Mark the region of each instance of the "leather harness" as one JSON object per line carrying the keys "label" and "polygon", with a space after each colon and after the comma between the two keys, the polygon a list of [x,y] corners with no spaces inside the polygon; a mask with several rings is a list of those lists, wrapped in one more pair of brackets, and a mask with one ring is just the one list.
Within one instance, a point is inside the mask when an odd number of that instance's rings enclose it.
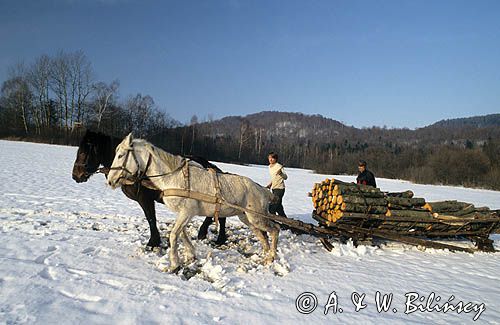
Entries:
{"label": "leather harness", "polygon": [[[134,179],[126,178],[126,180],[143,182],[155,177],[163,177],[171,175],[180,170],[182,170],[184,178],[185,188],[174,188],[162,190],[162,196],[171,196],[195,199],[206,203],[215,204],[214,219],[216,226],[218,227],[219,219],[222,203],[226,203],[221,194],[221,190],[220,183],[217,171],[212,168],[208,168],[208,171],[212,173],[213,177],[215,191],[215,195],[211,195],[191,190],[190,181],[190,174],[189,165],[190,159],[185,158],[184,157],[180,166],[170,172],[156,175],[147,175],[147,171],[151,163],[151,153],[149,154],[145,169],[136,175],[133,175],[126,167],[130,152],[132,152],[132,156],[139,170],[140,165],[133,148],[133,142],[131,147],[127,148],[127,152],[122,166],[118,167],[111,167],[110,170],[121,170],[126,172]],[[126,177],[120,176],[119,180]],[[149,187],[146,183],[142,185]]]}

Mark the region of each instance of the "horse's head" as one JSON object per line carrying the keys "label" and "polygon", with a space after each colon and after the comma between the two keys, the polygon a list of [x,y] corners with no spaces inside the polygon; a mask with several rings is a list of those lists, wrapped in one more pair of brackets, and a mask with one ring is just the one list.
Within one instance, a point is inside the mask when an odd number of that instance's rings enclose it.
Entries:
{"label": "horse's head", "polygon": [[140,160],[142,155],[141,154],[142,150],[140,144],[134,147],[133,135],[130,133],[116,148],[116,153],[107,177],[108,184],[113,188],[120,186],[123,181],[136,181],[138,175],[142,172]]}
{"label": "horse's head", "polygon": [[87,181],[91,175],[95,173],[101,164],[101,160],[98,153],[99,153],[100,141],[99,134],[88,130],[85,134],[80,143],[78,148],[77,155],[73,168],[72,173],[72,177],[75,181],[79,183]]}

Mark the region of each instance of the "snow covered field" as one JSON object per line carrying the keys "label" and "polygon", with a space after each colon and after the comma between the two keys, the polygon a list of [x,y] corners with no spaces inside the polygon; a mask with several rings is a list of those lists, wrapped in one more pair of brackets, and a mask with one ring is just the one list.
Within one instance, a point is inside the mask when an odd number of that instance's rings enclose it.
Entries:
{"label": "snow covered field", "polygon": [[[174,275],[162,271],[169,263],[165,252],[144,252],[143,248],[149,236],[147,223],[138,204],[126,198],[121,191],[108,188],[102,175],[95,175],[87,183],[77,184],[70,178],[77,148],[17,142],[0,141],[0,323],[73,324],[77,323],[122,324],[146,323],[171,324],[234,324],[246,322],[254,324],[331,323],[469,323],[478,315],[478,323],[500,323],[500,254],[471,254],[432,250],[420,251],[415,248],[393,243],[381,247],[342,245],[335,243],[335,250],[328,253],[314,237],[296,236],[288,231],[280,232],[279,260],[269,267],[260,266],[258,254],[248,257],[250,252],[260,252],[260,247],[247,228],[234,218],[228,222],[229,248],[221,250],[211,246],[208,241],[194,241],[198,259],[192,267],[196,274]],[[500,210],[500,192],[443,186],[417,185],[400,180],[377,179],[378,186],[385,191],[413,190],[416,196],[432,200],[456,199]],[[284,202],[285,210],[289,217],[311,222],[312,205],[307,195],[313,184],[332,175],[318,175],[301,169],[286,169],[289,176]],[[442,305],[450,299],[452,305],[471,303],[469,313],[416,311],[406,314],[417,302],[406,304],[410,292],[416,292],[426,300],[433,292],[442,299],[429,305]],[[223,170],[247,176],[262,184],[267,182],[267,166],[241,166],[217,163]],[[307,291],[317,296],[317,308],[309,314],[300,314],[296,308],[296,297]],[[175,216],[164,207],[157,205],[158,223],[163,236],[167,234]],[[377,292],[394,295],[389,311],[377,312],[375,297]],[[364,300],[365,308],[356,312],[351,296],[366,294]],[[332,303],[336,296],[339,309],[331,308],[324,314],[326,304],[332,292]],[[197,218],[188,231],[194,238],[203,219]],[[500,249],[500,236],[494,236],[496,249]],[[355,177],[339,176],[340,180],[353,181]],[[302,308],[313,307],[306,304],[314,299],[303,301]]]}

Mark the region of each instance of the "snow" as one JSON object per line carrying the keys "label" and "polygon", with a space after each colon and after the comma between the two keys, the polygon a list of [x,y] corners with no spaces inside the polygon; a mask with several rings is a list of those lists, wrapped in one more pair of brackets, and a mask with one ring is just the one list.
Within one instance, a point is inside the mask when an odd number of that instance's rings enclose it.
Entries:
{"label": "snow", "polygon": [[[138,204],[126,198],[119,189],[114,191],[107,187],[103,175],[95,175],[87,183],[77,184],[71,178],[71,171],[76,155],[76,147],[0,141],[0,187],[0,323],[72,324],[77,323],[141,323],[226,324],[248,322],[254,324],[285,323],[330,323],[337,321],[344,323],[470,323],[479,310],[467,313],[417,311],[405,315],[406,293],[416,292],[426,299],[432,292],[441,297],[440,305],[452,298],[452,304],[472,302],[476,308],[482,303],[486,310],[478,315],[480,323],[500,323],[500,253],[454,253],[429,249],[424,251],[397,243],[388,243],[378,247],[336,243],[333,252],[327,252],[316,238],[306,235],[297,236],[288,231],[280,232],[279,257],[271,266],[261,266],[260,262],[260,246],[247,228],[235,218],[228,220],[229,249],[216,249],[206,241],[194,241],[198,260],[178,275],[163,272],[168,266],[168,249],[151,252],[142,250],[149,237],[148,225]],[[454,199],[470,202],[476,205],[500,210],[500,192],[444,186],[418,185],[399,180],[377,179],[380,189],[388,191],[411,190],[428,201]],[[353,182],[354,176],[319,175],[306,170],[287,168],[288,180],[283,204],[289,217],[315,223],[310,216],[312,205],[307,195],[314,183],[332,177]],[[268,183],[267,166],[243,166],[217,163],[223,170],[247,176],[262,184]],[[303,292],[313,292],[317,298],[317,307],[311,314],[301,314],[296,309],[296,298]],[[157,205],[158,224],[163,237],[167,235],[175,216],[163,206]],[[378,313],[375,302],[376,291],[382,294],[394,294],[390,311]],[[352,293],[365,294],[366,308],[356,312],[351,299]],[[324,314],[325,306],[332,292],[343,312],[334,314],[332,307]],[[193,239],[203,219],[199,217],[187,228]],[[496,249],[500,248],[500,236],[494,235]],[[307,307],[310,300],[298,305]],[[210,240],[216,236],[211,229]]]}

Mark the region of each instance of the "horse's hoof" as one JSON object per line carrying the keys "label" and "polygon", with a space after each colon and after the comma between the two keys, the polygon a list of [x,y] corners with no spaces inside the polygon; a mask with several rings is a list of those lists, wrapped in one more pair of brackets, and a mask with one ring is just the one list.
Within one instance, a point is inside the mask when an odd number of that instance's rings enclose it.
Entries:
{"label": "horse's hoof", "polygon": [[219,246],[225,245],[227,242],[227,237],[220,238],[220,236],[214,243],[214,245]]}
{"label": "horse's hoof", "polygon": [[161,247],[160,245],[153,246],[149,245],[146,245],[144,249],[144,250],[149,252],[152,251],[158,250],[162,248]]}
{"label": "horse's hoof", "polygon": [[201,240],[206,239],[208,232],[208,225],[203,224],[200,228],[197,236],[198,240]]}
{"label": "horse's hoof", "polygon": [[154,240],[150,239],[147,244],[146,247],[149,248],[149,247],[151,248],[160,247],[161,245],[161,240]]}
{"label": "horse's hoof", "polygon": [[144,249],[145,252],[151,252],[159,254],[163,253],[162,252],[162,250],[163,248],[159,246],[156,247],[146,246]]}
{"label": "horse's hoof", "polygon": [[174,274],[178,274],[181,269],[181,266],[177,266],[175,267],[171,267],[168,269],[168,273]]}
{"label": "horse's hoof", "polygon": [[262,262],[262,264],[267,266],[268,265],[272,264],[275,258],[273,257],[275,256],[268,256],[264,258]]}
{"label": "horse's hoof", "polygon": [[206,239],[208,233],[208,229],[204,229],[202,226],[199,231],[197,236],[198,240],[202,240]]}
{"label": "horse's hoof", "polygon": [[196,256],[194,255],[189,255],[185,257],[186,264],[190,264],[194,262],[195,260],[196,262]]}

